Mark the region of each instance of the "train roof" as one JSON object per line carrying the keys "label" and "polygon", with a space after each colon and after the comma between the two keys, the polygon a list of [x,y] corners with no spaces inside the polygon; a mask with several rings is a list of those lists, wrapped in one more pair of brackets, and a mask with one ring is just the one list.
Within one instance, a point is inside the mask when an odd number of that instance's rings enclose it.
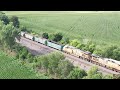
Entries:
{"label": "train roof", "polygon": [[116,63],[120,65],[120,61],[119,61],[112,59],[108,59],[111,61]]}
{"label": "train roof", "polygon": [[94,57],[100,57],[98,55],[94,54],[91,55]]}
{"label": "train roof", "polygon": [[64,46],[64,45],[54,41],[43,38],[40,39],[44,39],[49,41],[49,42],[59,45]]}
{"label": "train roof", "polygon": [[87,51],[85,51],[85,54],[91,54],[91,52]]}
{"label": "train roof", "polygon": [[109,61],[110,61],[119,65],[120,65],[120,61],[115,60],[110,58],[104,58],[104,60]]}
{"label": "train roof", "polygon": [[78,49],[76,47],[70,46],[68,45],[66,45],[64,46],[72,49]]}

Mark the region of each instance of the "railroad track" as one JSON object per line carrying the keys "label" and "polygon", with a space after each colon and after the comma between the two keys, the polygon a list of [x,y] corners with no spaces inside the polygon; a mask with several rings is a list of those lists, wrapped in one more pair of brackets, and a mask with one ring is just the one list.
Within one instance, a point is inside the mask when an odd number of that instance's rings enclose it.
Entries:
{"label": "railroad track", "polygon": [[[116,72],[105,68],[94,64],[84,60],[71,55],[67,54],[63,52],[62,53],[66,56],[66,60],[67,59],[72,63],[73,63],[74,66],[77,66],[87,71],[93,66],[97,66],[99,71],[103,73],[104,74],[120,74]],[[23,37],[21,37],[20,42],[17,43],[19,43],[24,46],[25,46],[30,49],[35,51],[39,53],[36,55],[42,54],[40,53],[45,54],[55,51],[60,51],[55,49],[44,45],[31,40],[27,39]]]}

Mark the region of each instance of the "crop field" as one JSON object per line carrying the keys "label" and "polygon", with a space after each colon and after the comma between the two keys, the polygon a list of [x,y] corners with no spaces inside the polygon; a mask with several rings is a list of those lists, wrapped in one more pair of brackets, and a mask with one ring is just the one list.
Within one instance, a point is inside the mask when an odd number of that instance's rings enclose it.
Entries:
{"label": "crop field", "polygon": [[37,76],[35,73],[24,66],[22,65],[16,60],[12,57],[8,56],[6,56],[6,54],[1,51],[0,52],[0,79],[45,79],[46,77],[42,75],[41,76]]}
{"label": "crop field", "polygon": [[59,32],[63,33],[64,37],[68,37],[71,39],[81,39],[81,37],[83,41],[87,40],[91,40],[99,45],[107,46],[110,45],[119,45],[120,43],[120,12],[111,12],[107,13],[103,12],[99,13],[92,13],[94,12],[88,13],[87,13],[67,12],[52,12],[45,12],[29,11],[31,12],[25,11],[5,11],[6,14],[10,16],[13,15],[15,15],[19,17],[21,25],[23,25],[27,27],[27,28],[32,30],[36,32],[41,34],[44,32],[52,33]]}

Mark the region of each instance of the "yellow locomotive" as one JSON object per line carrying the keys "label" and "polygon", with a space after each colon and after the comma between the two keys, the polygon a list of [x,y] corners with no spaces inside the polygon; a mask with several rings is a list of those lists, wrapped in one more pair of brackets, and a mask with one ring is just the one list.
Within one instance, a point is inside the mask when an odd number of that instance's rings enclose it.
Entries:
{"label": "yellow locomotive", "polygon": [[119,61],[107,58],[103,58],[98,56],[94,54],[91,54],[91,53],[87,51],[83,51],[79,49],[78,49],[75,47],[67,45],[66,44],[63,48],[63,50],[64,52],[75,56],[84,60],[86,60],[93,63],[107,68],[117,72],[120,72],[120,62]]}

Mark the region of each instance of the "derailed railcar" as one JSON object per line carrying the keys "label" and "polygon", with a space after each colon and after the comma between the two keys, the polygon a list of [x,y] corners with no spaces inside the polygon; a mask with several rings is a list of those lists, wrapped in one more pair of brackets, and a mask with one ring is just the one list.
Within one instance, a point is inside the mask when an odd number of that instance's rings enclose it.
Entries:
{"label": "derailed railcar", "polygon": [[55,42],[51,41],[47,41],[47,46],[54,48],[61,51],[63,50],[64,45],[61,45]]}

